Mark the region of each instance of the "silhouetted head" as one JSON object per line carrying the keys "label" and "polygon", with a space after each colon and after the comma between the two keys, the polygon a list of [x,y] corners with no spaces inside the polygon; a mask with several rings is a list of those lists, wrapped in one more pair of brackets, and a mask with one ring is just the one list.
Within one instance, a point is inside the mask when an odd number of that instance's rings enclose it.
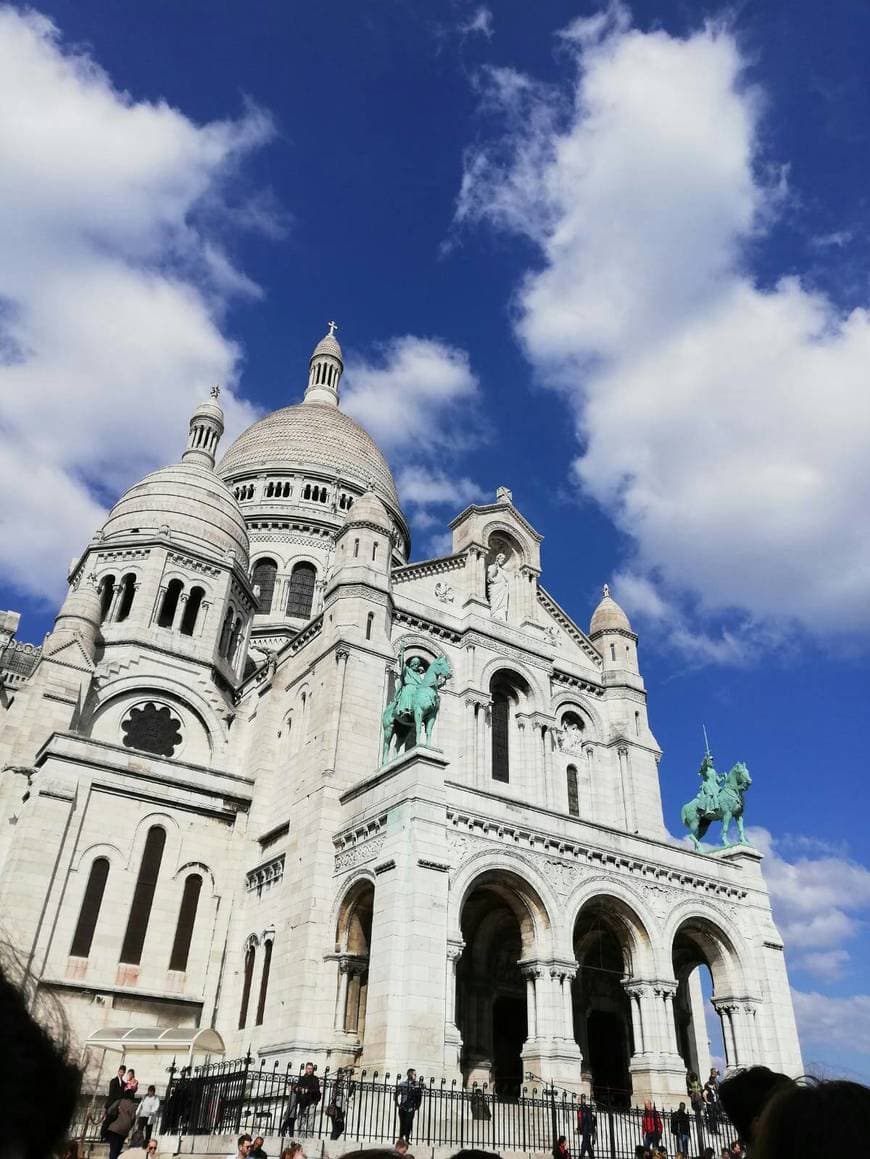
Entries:
{"label": "silhouetted head", "polygon": [[764,1066],[756,1066],[738,1072],[724,1080],[719,1087],[719,1098],[726,1115],[743,1141],[752,1143],[754,1135],[754,1125],[774,1093],[781,1088],[794,1085],[793,1080],[784,1074],[775,1072]]}
{"label": "silhouetted head", "polygon": [[784,1086],[770,1098],[756,1125],[752,1151],[753,1159],[793,1159],[794,1155],[843,1157],[866,1154],[870,1132],[870,1087],[843,1080],[825,1082],[811,1080]]}

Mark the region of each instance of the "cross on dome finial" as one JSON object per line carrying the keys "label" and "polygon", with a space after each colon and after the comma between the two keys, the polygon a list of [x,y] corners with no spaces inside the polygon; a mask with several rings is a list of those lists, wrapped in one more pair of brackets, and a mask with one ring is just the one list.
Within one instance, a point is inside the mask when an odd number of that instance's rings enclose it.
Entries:
{"label": "cross on dome finial", "polygon": [[338,325],[335,321],[331,320],[327,323],[329,330],[329,335],[333,337],[335,332],[338,328]]}
{"label": "cross on dome finial", "polygon": [[214,385],[210,391],[210,396],[215,399],[219,398],[221,391],[220,385]]}

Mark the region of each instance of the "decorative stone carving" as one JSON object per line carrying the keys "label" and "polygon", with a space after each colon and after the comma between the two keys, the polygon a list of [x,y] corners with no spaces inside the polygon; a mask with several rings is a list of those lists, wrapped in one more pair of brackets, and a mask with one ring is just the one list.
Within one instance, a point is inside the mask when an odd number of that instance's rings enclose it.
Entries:
{"label": "decorative stone carving", "polygon": [[440,581],[435,584],[434,592],[437,599],[443,603],[453,603],[455,599],[455,593],[453,588],[448,584]]}
{"label": "decorative stone carving", "polygon": [[181,722],[166,705],[157,705],[151,700],[142,705],[133,707],[121,725],[123,746],[164,757],[173,757],[176,748],[182,743]]}
{"label": "decorative stone carving", "polygon": [[382,848],[385,839],[383,833],[368,840],[342,850],[335,855],[335,866],[334,870],[336,874],[341,873],[372,860],[378,856]]}

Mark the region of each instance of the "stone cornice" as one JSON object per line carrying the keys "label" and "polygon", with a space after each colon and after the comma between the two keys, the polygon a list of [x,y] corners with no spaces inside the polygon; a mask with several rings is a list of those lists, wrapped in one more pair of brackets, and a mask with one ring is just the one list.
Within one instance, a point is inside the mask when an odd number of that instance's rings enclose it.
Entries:
{"label": "stone cornice", "polygon": [[595,696],[600,698],[604,696],[605,692],[604,686],[560,669],[553,669],[552,678],[552,683],[576,690],[590,693]]}
{"label": "stone cornice", "polygon": [[391,573],[394,584],[405,583],[416,579],[423,578],[465,568],[467,563],[467,552],[457,554],[395,567]]}
{"label": "stone cornice", "polygon": [[537,598],[542,607],[547,611],[558,624],[561,629],[575,641],[598,668],[602,667],[603,661],[601,655],[591,642],[589,637],[581,630],[555,600],[546,589],[538,585]]}
{"label": "stone cornice", "polygon": [[534,529],[531,525],[512,503],[497,503],[481,505],[473,504],[468,506],[447,525],[452,530],[471,514],[508,516],[518,523],[534,542],[540,544],[544,537]]}
{"label": "stone cornice", "polygon": [[654,861],[609,849],[597,848],[589,843],[550,834],[532,827],[486,817],[448,806],[447,817],[456,832],[467,832],[508,845],[513,849],[522,848],[541,852],[593,868],[609,867],[645,881],[674,885],[730,901],[742,901],[749,895],[746,889],[694,873],[664,866]]}

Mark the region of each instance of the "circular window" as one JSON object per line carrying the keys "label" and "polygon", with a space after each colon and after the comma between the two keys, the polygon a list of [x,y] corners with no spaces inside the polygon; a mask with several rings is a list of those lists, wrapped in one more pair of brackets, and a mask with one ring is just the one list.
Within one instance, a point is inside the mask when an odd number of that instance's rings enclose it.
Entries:
{"label": "circular window", "polygon": [[182,740],[181,722],[166,705],[159,705],[149,701],[131,709],[121,725],[124,746],[130,748],[165,757],[172,757]]}

